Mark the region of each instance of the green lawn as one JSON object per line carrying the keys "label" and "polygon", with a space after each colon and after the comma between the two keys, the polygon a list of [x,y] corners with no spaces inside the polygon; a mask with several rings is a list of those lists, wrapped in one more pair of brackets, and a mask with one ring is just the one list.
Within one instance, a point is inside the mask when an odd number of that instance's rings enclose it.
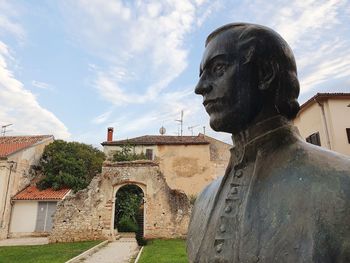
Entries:
{"label": "green lawn", "polygon": [[49,244],[45,245],[29,246],[22,246],[0,247],[0,263],[23,263],[21,262],[30,263],[62,263],[78,255],[84,251],[96,245],[102,241],[85,241],[87,242],[65,243]]}
{"label": "green lawn", "polygon": [[144,248],[138,263],[188,263],[185,246],[185,240],[176,239],[168,240],[160,240],[152,240],[148,241],[146,246]]}

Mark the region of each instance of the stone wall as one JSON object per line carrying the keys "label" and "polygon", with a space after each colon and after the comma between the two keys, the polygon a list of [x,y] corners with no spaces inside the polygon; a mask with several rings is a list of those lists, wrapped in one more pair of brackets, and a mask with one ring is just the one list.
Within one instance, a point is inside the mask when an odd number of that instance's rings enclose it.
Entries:
{"label": "stone wall", "polygon": [[184,237],[187,232],[187,228],[189,221],[191,208],[187,197],[183,192],[169,188],[165,180],[163,175],[160,171],[157,163],[150,161],[136,161],[132,162],[124,162],[114,163],[106,162],[103,167],[102,173],[94,178],[87,189],[71,194],[64,200],[59,203],[54,218],[54,227],[49,237],[50,242],[63,242],[87,240],[100,239],[106,239],[113,240],[117,234],[114,228],[114,218],[115,200],[116,193],[119,188],[127,184],[133,184],[138,186],[144,191],[144,232],[145,238],[165,238]]}

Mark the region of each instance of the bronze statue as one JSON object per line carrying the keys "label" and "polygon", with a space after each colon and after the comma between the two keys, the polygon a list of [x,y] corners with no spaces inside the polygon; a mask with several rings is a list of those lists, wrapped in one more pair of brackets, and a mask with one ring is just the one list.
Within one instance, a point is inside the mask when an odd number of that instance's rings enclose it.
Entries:
{"label": "bronze statue", "polygon": [[258,25],[243,23],[235,23],[220,27],[208,36],[205,51],[200,67],[200,78],[194,92],[203,96],[203,104],[210,117],[210,125],[214,130],[232,133],[233,145],[230,161],[224,176],[211,183],[198,197],[194,206],[188,233],[187,246],[189,261],[197,263],[232,262],[287,263],[310,262],[320,263],[350,262],[350,161],[349,157],[306,143],[291,122],[298,112],[299,85],[294,57],[289,45],[274,30]]}

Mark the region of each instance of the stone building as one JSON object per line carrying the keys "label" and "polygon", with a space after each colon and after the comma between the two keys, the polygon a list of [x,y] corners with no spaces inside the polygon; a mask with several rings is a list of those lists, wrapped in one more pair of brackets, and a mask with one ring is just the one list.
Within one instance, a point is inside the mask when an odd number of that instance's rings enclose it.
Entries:
{"label": "stone building", "polygon": [[309,142],[346,155],[350,155],[350,93],[318,93],[301,106],[301,108],[297,116],[294,120],[294,124],[298,127],[302,137],[306,139]]}
{"label": "stone building", "polygon": [[94,177],[87,189],[68,195],[63,201],[59,203],[53,221],[54,226],[49,237],[50,242],[64,242],[97,239],[107,239],[112,240],[120,236],[116,227],[116,212],[118,201],[118,191],[130,185],[138,188],[142,194],[144,203],[140,207],[142,216],[141,229],[143,238],[165,238],[186,237],[190,217],[191,207],[189,196],[197,194],[208,184],[218,176],[223,175],[229,158],[229,151],[230,145],[202,134],[195,136],[143,136],[121,141],[113,141],[113,129],[108,127],[107,141],[102,143],[106,155],[110,159],[115,151],[120,150],[123,145],[132,145],[132,151],[145,154],[148,160],[144,160],[128,162],[116,162],[106,161],[103,165],[101,174]]}
{"label": "stone building", "polygon": [[167,238],[184,237],[187,233],[187,227],[189,222],[191,207],[188,198],[183,192],[176,190],[170,188],[167,184],[164,176],[160,170],[158,163],[153,161],[141,160],[143,161],[123,162],[112,163],[108,162],[104,163],[101,174],[94,177],[87,189],[69,195],[61,202],[59,202],[53,221],[54,226],[49,237],[50,242],[68,242],[85,240],[104,239],[113,240],[118,237],[118,231],[114,227],[116,218],[115,213],[118,191],[126,185],[133,185],[139,188],[143,192],[142,219],[141,225],[143,237],[148,238]]}
{"label": "stone building", "polygon": [[121,150],[121,147],[125,145],[131,145],[134,152],[138,154],[143,153],[146,155],[147,159],[152,160],[158,163],[160,170],[165,177],[165,179],[170,188],[175,189],[179,189],[185,192],[188,196],[197,194],[208,184],[218,177],[224,174],[230,155],[229,149],[231,148],[231,145],[202,134],[195,136],[177,136],[155,135],[149,135],[123,140],[113,141],[113,128],[108,128],[107,141],[102,143],[106,156],[110,158],[115,151]]}
{"label": "stone building", "polygon": [[21,190],[29,185],[34,176],[31,172],[31,168],[38,164],[40,158],[46,145],[54,141],[54,137],[51,135],[44,135],[40,136],[4,136],[0,137],[0,239],[5,239],[8,235],[10,218],[12,209],[11,198]]}

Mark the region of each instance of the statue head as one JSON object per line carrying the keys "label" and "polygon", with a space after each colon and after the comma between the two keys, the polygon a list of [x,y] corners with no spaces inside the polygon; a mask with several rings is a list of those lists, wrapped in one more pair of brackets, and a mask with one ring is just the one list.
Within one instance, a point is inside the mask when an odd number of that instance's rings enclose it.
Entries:
{"label": "statue head", "polygon": [[297,99],[299,92],[299,86],[295,61],[292,51],[284,39],[274,31],[264,26],[244,23],[233,23],[219,28],[210,34],[206,41],[206,47],[200,67],[200,78],[194,92],[203,96],[203,104],[210,117],[210,125],[214,130],[232,133],[238,133],[256,122],[279,114],[293,120],[299,110]]}

